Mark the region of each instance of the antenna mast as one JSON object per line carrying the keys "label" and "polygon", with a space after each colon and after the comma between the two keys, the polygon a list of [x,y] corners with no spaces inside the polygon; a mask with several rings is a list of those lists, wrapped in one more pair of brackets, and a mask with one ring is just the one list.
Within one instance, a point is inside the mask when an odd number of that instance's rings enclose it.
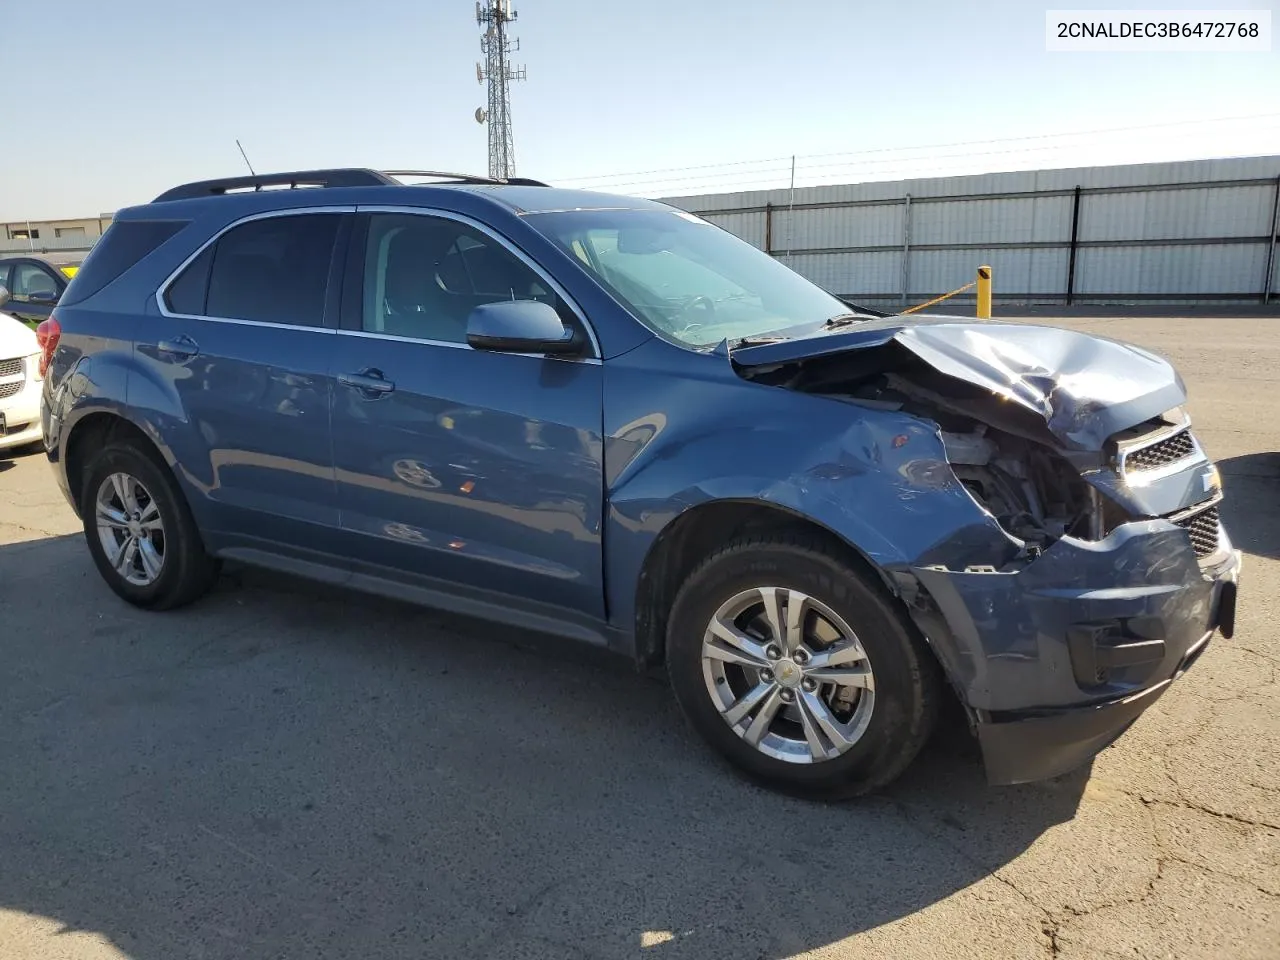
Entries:
{"label": "antenna mast", "polygon": [[510,63],[510,54],[519,50],[519,40],[508,38],[507,25],[517,19],[510,0],[479,0],[476,4],[476,20],[484,31],[481,38],[481,48],[486,57],[483,64],[477,63],[477,80],[482,83],[488,81],[488,107],[477,109],[475,116],[478,123],[488,123],[488,173],[491,178],[506,179],[515,176],[514,146],[511,119],[509,85],[511,81],[526,79],[525,67],[515,68]]}

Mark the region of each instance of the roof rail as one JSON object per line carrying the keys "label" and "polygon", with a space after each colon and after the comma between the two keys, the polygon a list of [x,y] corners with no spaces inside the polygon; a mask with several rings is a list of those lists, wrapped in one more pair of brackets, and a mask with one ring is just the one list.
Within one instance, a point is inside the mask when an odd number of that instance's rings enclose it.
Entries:
{"label": "roof rail", "polygon": [[441,178],[463,183],[501,185],[546,186],[550,186],[542,181],[528,178],[514,177],[504,179],[475,175],[436,171],[410,170],[393,170],[389,171],[379,171],[385,176],[397,178],[408,176],[420,176]]}
{"label": "roof rail", "polygon": [[455,182],[477,184],[543,186],[548,184],[525,178],[511,178],[506,180],[463,174],[434,171],[378,171],[360,168],[335,169],[287,172],[282,173],[225,178],[188,183],[170,189],[155,198],[153,203],[224,195],[229,192],[246,190],[259,191],[266,187],[326,187],[330,188],[384,185],[404,185],[396,178],[406,176],[425,176],[446,179]]}
{"label": "roof rail", "polygon": [[260,190],[265,187],[284,186],[295,188],[302,186],[337,187],[383,185],[394,185],[396,181],[385,175],[369,169],[348,168],[339,169],[304,171],[226,178],[188,183],[172,188],[155,198],[155,202],[223,195],[232,190]]}

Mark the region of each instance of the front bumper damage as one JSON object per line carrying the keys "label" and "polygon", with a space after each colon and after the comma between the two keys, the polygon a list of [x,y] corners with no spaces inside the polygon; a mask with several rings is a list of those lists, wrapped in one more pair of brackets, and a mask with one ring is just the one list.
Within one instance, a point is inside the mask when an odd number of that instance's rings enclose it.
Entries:
{"label": "front bumper damage", "polygon": [[1162,519],[1124,524],[1096,543],[1065,537],[1020,569],[1006,572],[919,567],[898,578],[914,619],[934,646],[975,723],[989,782],[996,784],[1021,783],[1061,775],[1085,763],[1121,735],[1204,651],[1214,630],[1229,638],[1233,633],[1241,556],[1220,528],[1218,551],[1198,561],[1185,531]]}
{"label": "front bumper damage", "polygon": [[[1201,654],[1214,631],[1232,636],[1240,560],[1219,520],[1220,476],[1190,431],[1184,383],[1167,360],[1136,346],[1065,329],[958,318],[888,318],[846,324],[813,335],[742,344],[730,352],[735,369],[746,379],[839,399],[860,408],[857,427],[841,439],[842,462],[804,475],[807,507],[824,480],[839,477],[848,508],[831,523],[885,573],[934,650],[976,729],[992,783],[1017,783],[1059,775],[1085,762],[1119,735]],[[893,478],[891,488],[865,478]],[[926,440],[923,423],[937,431]]]}

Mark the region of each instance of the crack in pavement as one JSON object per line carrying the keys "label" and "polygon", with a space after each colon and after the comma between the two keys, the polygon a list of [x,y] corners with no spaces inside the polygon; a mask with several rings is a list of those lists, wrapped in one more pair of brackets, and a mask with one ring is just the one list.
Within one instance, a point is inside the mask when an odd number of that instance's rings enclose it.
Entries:
{"label": "crack in pavement", "polygon": [[[1280,829],[1265,823],[1257,823],[1217,812],[1192,804],[1179,804],[1138,797],[1148,814],[1152,841],[1157,850],[1156,872],[1148,881],[1146,890],[1139,896],[1103,904],[1098,904],[1082,910],[1068,904],[1064,906],[1064,916],[1054,918],[1055,926],[1053,940],[1056,956],[1058,941],[1065,927],[1079,919],[1119,907],[1133,907],[1143,904],[1157,894],[1157,887],[1164,878],[1166,865],[1176,863],[1199,873],[1221,877],[1250,887],[1270,900],[1280,901],[1280,892],[1270,890],[1258,884],[1256,880],[1221,870],[1189,859],[1169,850],[1163,842],[1152,811],[1155,807],[1164,806],[1179,809],[1188,809],[1270,830]],[[1102,956],[1095,944],[1090,943],[1087,948],[1089,956]]]}
{"label": "crack in pavement", "polygon": [[1274,822],[1267,820],[1252,819],[1223,811],[1218,810],[1187,800],[1185,796],[1179,795],[1179,802],[1136,796],[1144,805],[1151,806],[1160,805],[1189,810],[1206,814],[1214,817],[1249,826],[1263,828],[1270,830],[1280,831],[1280,822]]}
{"label": "crack in pavement", "polygon": [[1062,928],[1072,921],[1108,909],[1141,904],[1153,896],[1158,882],[1162,877],[1165,863],[1164,851],[1154,817],[1143,800],[1143,810],[1146,816],[1151,839],[1156,851],[1155,872],[1148,877],[1145,890],[1139,895],[1100,903],[1081,909],[1064,902],[1062,916],[1053,917],[1056,926],[1057,934],[1061,934]]}
{"label": "crack in pavement", "polygon": [[1173,853],[1169,853],[1160,859],[1176,862],[1195,870],[1232,880],[1249,886],[1258,892],[1271,899],[1280,900],[1280,890],[1272,890],[1260,885],[1252,878],[1226,871],[1191,860]]}
{"label": "crack in pavement", "polygon": [[931,841],[940,842],[962,860],[987,872],[990,876],[1010,889],[1041,915],[1040,930],[1046,941],[1044,945],[1050,957],[1057,957],[1061,951],[1058,942],[1059,923],[1052,912],[1037,902],[1031,895],[1019,888],[1015,882],[1002,874],[999,868],[993,869],[951,841],[945,834],[926,831],[917,820],[917,815],[902,801],[890,796],[878,797],[880,803],[888,805],[903,821],[910,828]]}
{"label": "crack in pavement", "polygon": [[1270,663],[1273,667],[1273,683],[1276,675],[1274,671],[1275,667],[1280,666],[1280,656],[1276,656],[1271,654],[1262,652],[1247,646],[1239,645],[1237,649],[1253,655]]}
{"label": "crack in pavement", "polygon": [[[1204,715],[1191,720],[1192,730],[1183,738],[1166,743],[1156,754],[1161,763],[1165,776],[1170,782],[1178,802],[1170,804],[1250,825],[1280,828],[1280,823],[1267,820],[1254,820],[1211,808],[1190,800],[1172,768],[1171,754],[1175,747],[1184,749],[1193,744],[1202,736],[1210,732],[1211,723],[1221,720],[1219,705],[1235,700],[1218,700],[1200,697],[1200,701],[1208,705]],[[1144,803],[1150,802],[1171,803],[1167,801],[1139,796]],[[1276,788],[1264,788],[1271,792]],[[1256,692],[1251,688],[1248,693]]]}

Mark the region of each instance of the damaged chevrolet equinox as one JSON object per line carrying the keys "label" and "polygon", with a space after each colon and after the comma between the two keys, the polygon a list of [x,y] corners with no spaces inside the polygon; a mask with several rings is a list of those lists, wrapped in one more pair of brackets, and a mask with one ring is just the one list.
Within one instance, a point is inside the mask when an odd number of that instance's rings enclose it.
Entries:
{"label": "damaged chevrolet equinox", "polygon": [[955,699],[978,741],[990,783],[1042,780],[1083,765],[1115,739],[1201,655],[1214,632],[1232,636],[1240,559],[1219,519],[1220,477],[1190,429],[1183,381],[1165,360],[1138,347],[1063,329],[959,318],[884,316],[841,301],[722,228],[658,202],[552,188],[532,181],[341,168],[185,184],[118,214],[40,330],[44,446],[103,578],[126,602],[160,611],[194,601],[211,587],[224,560],[266,567],[610,648],[648,668],[662,665],[693,728],[740,771],[775,788],[818,798],[861,795],[888,784],[915,759],[947,700]]}

